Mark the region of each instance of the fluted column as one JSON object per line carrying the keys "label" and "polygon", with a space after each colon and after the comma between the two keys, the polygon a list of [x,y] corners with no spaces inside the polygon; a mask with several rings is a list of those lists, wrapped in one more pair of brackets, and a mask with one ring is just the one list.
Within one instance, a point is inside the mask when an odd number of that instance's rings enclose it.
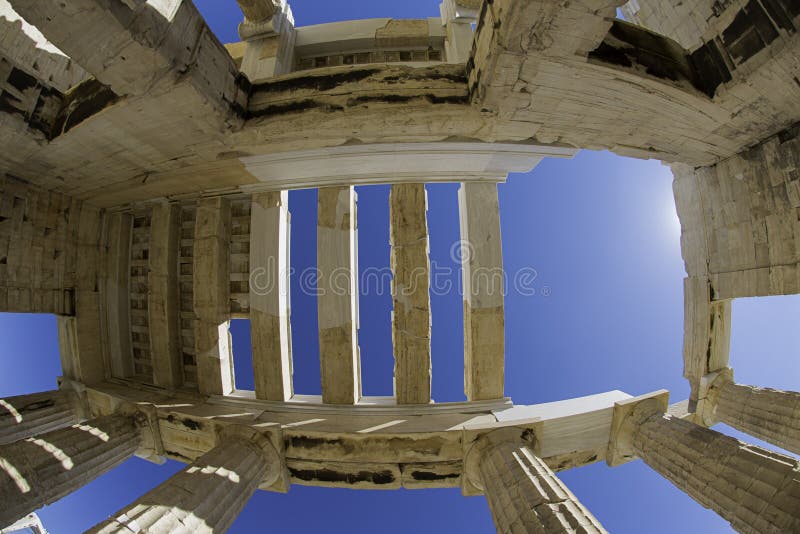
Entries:
{"label": "fluted column", "polygon": [[0,445],[10,443],[74,424],[80,420],[76,408],[77,399],[72,391],[51,391],[11,397],[0,399]]}
{"label": "fluted column", "polygon": [[141,443],[141,434],[134,417],[108,416],[95,419],[0,447],[0,524],[8,524],[45,505],[54,502],[81,487],[132,456]]}
{"label": "fluted column", "polygon": [[537,457],[528,443],[518,439],[505,441],[501,439],[481,438],[485,441],[475,446],[480,448],[478,463],[480,478],[498,533],[602,533],[606,531],[594,516],[584,507],[541,458]]}
{"label": "fluted column", "polygon": [[796,454],[800,454],[800,393],[791,391],[783,391],[738,384],[731,381],[724,381],[711,388],[708,399],[711,406],[713,419]]}
{"label": "fluted column", "polygon": [[224,439],[219,445],[201,457],[188,467],[116,514],[110,519],[92,528],[88,532],[105,534],[114,533],[147,532],[152,534],[177,532],[205,533],[226,532],[261,483],[270,484],[276,480],[280,471],[280,459],[271,445],[237,436]]}
{"label": "fluted column", "polygon": [[651,467],[705,507],[713,510],[729,522],[736,531],[753,534],[800,532],[800,468],[793,458],[750,445],[715,431],[652,409],[648,404],[644,403],[630,412],[628,424],[631,428],[630,443],[633,452]]}

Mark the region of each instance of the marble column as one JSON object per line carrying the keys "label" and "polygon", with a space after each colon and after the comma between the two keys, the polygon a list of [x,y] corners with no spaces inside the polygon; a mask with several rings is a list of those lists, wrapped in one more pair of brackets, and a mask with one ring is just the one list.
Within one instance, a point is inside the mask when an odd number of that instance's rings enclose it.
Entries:
{"label": "marble column", "polygon": [[800,467],[796,459],[747,444],[715,431],[652,409],[652,405],[643,403],[629,414],[630,445],[634,453],[652,468],[705,507],[713,510],[729,522],[739,532],[754,534],[800,532]]}
{"label": "marble column", "polygon": [[0,524],[10,524],[38,508],[56,501],[83,486],[133,455],[141,443],[141,433],[134,418],[122,416],[105,416],[0,447]]}
{"label": "marble column", "polygon": [[80,417],[76,409],[77,401],[76,394],[69,391],[60,391],[56,390],[0,399],[0,445],[14,442],[77,423]]}
{"label": "marble column", "polygon": [[498,533],[602,533],[606,531],[594,516],[586,509],[543,461],[535,455],[529,443],[521,440],[506,441],[482,438],[479,465],[480,478]]}
{"label": "marble column", "polygon": [[800,393],[791,391],[783,391],[738,384],[731,381],[724,381],[720,384],[715,384],[710,390],[708,400],[711,406],[713,420],[727,424],[736,429],[786,450],[800,455]]}
{"label": "marble column", "polygon": [[272,446],[240,437],[229,437],[185,469],[116,514],[88,531],[92,533],[115,533],[146,532],[154,534],[179,532],[194,533],[226,532],[260,484],[272,484],[279,475],[281,467],[280,459]]}

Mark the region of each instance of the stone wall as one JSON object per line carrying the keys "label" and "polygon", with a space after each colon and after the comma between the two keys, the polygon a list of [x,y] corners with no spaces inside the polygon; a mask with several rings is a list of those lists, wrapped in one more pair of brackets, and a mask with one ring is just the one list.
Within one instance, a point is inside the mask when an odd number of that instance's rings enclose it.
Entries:
{"label": "stone wall", "polygon": [[693,169],[684,165],[673,165],[676,204],[683,229],[681,243],[687,271],[690,277],[709,277],[713,299],[800,293],[800,151],[800,126],[796,126],[769,138],[757,146],[712,166]]}
{"label": "stone wall", "polygon": [[622,9],[625,20],[648,28],[657,33],[670,37],[679,43],[685,48],[689,49],[700,43],[703,34],[709,26],[709,20],[715,16],[715,5],[726,3],[718,0],[666,1],[630,0]]}
{"label": "stone wall", "polygon": [[51,313],[68,315],[74,313],[74,290],[76,282],[79,221],[83,205],[78,201],[59,193],[42,190],[3,174],[0,178],[0,311]]}

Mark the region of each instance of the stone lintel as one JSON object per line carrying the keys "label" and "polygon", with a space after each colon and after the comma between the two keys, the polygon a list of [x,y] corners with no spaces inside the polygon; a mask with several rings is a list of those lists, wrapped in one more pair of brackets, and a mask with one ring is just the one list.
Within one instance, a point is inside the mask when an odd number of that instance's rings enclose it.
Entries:
{"label": "stone lintel", "polygon": [[323,402],[335,404],[355,404],[361,396],[360,361],[358,342],[358,283],[356,193],[352,186],[320,188],[318,194],[317,258],[319,275],[318,282],[318,312],[322,390]]}
{"label": "stone lintel", "polygon": [[109,344],[109,353],[112,376],[126,378],[135,375],[131,343],[130,298],[130,253],[133,217],[129,214],[121,213],[109,216],[107,220],[108,254],[106,266],[106,315]]}
{"label": "stone lintel", "polygon": [[223,119],[233,114],[232,105],[244,105],[247,94],[238,86],[236,65],[206,24],[198,10],[191,1],[149,2],[139,1],[110,4],[101,0],[73,0],[69,2],[42,0],[35,2],[12,0],[11,4],[24,19],[32,24],[74,61],[119,95],[141,95],[172,90],[175,85],[188,85],[191,89],[189,93],[197,106]]}
{"label": "stone lintel", "polygon": [[293,396],[292,372],[291,336],[289,314],[289,259],[290,221],[287,190],[252,195],[250,235],[250,314],[253,366],[256,398],[275,401],[287,401]]}
{"label": "stone lintel", "polygon": [[153,207],[150,232],[148,268],[148,323],[154,382],[158,386],[172,388],[181,386],[183,379],[183,367],[180,334],[180,308],[178,268],[180,253],[180,208],[175,204],[161,203]]}
{"label": "stone lintel", "polygon": [[621,401],[615,402],[606,461],[608,465],[614,467],[630,461],[636,458],[632,444],[632,437],[636,430],[635,423],[628,418],[637,409],[650,409],[654,412],[658,411],[665,412],[669,409],[669,392],[663,389]]}
{"label": "stone lintel", "polygon": [[229,201],[220,197],[199,200],[196,211],[193,259],[193,304],[197,319],[195,323],[195,339],[198,385],[200,392],[206,394],[227,394],[233,390],[232,359],[228,327],[230,315],[230,302],[229,257],[231,226],[231,213]]}
{"label": "stone lintel", "polygon": [[428,404],[431,399],[431,360],[430,351],[431,319],[429,289],[430,283],[429,246],[427,222],[427,196],[424,183],[410,184],[396,184],[392,186],[390,196],[390,232],[393,306],[392,315],[392,339],[395,363],[394,370],[394,391],[398,404]]}
{"label": "stone lintel", "polygon": [[483,400],[504,397],[504,294],[506,281],[503,269],[500,220],[497,185],[493,183],[462,183],[458,193],[461,246],[461,256],[464,310],[464,386],[467,400]]}

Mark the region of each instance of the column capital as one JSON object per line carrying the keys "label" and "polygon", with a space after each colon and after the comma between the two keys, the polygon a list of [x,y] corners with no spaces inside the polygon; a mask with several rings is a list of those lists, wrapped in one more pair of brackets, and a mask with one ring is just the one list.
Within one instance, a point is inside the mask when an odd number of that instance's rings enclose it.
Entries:
{"label": "column capital", "polygon": [[238,31],[240,38],[245,41],[273,36],[290,31],[294,28],[294,21],[290,6],[285,0],[237,0],[245,16],[244,21],[239,24]]}
{"label": "column capital", "polygon": [[144,460],[161,465],[165,462],[165,450],[162,439],[158,419],[158,410],[154,405],[148,404],[126,403],[120,404],[117,408],[116,413],[131,417],[134,421],[141,435],[141,439],[140,446],[134,455]]}
{"label": "column capital", "polygon": [[482,458],[487,451],[495,447],[503,445],[510,445],[525,446],[534,449],[536,440],[534,428],[501,427],[480,435],[471,441],[465,435],[465,451],[463,465],[463,474],[462,493],[470,495],[485,491],[480,471],[480,465]]}
{"label": "column capital", "polygon": [[606,458],[607,464],[612,467],[626,463],[636,458],[632,442],[638,426],[642,422],[653,415],[668,412],[669,392],[663,389],[621,401],[615,403],[613,412],[609,442]]}
{"label": "column capital", "polygon": [[217,428],[218,446],[230,440],[237,440],[248,444],[262,455],[267,465],[267,469],[263,479],[259,484],[259,488],[268,488],[275,491],[287,492],[290,484],[288,472],[284,458],[282,433],[279,425],[270,425],[265,428],[267,432],[260,432],[252,427],[235,424],[231,424]]}
{"label": "column capital", "polygon": [[719,422],[716,416],[716,409],[719,399],[719,392],[721,388],[728,384],[733,383],[734,378],[733,371],[730,367],[726,367],[707,374],[701,378],[698,391],[698,401],[695,422],[704,426],[709,427]]}
{"label": "column capital", "polygon": [[68,395],[77,414],[80,419],[88,419],[92,417],[90,408],[86,392],[86,386],[81,382],[76,381],[62,376],[57,378],[59,390],[64,392]]}

